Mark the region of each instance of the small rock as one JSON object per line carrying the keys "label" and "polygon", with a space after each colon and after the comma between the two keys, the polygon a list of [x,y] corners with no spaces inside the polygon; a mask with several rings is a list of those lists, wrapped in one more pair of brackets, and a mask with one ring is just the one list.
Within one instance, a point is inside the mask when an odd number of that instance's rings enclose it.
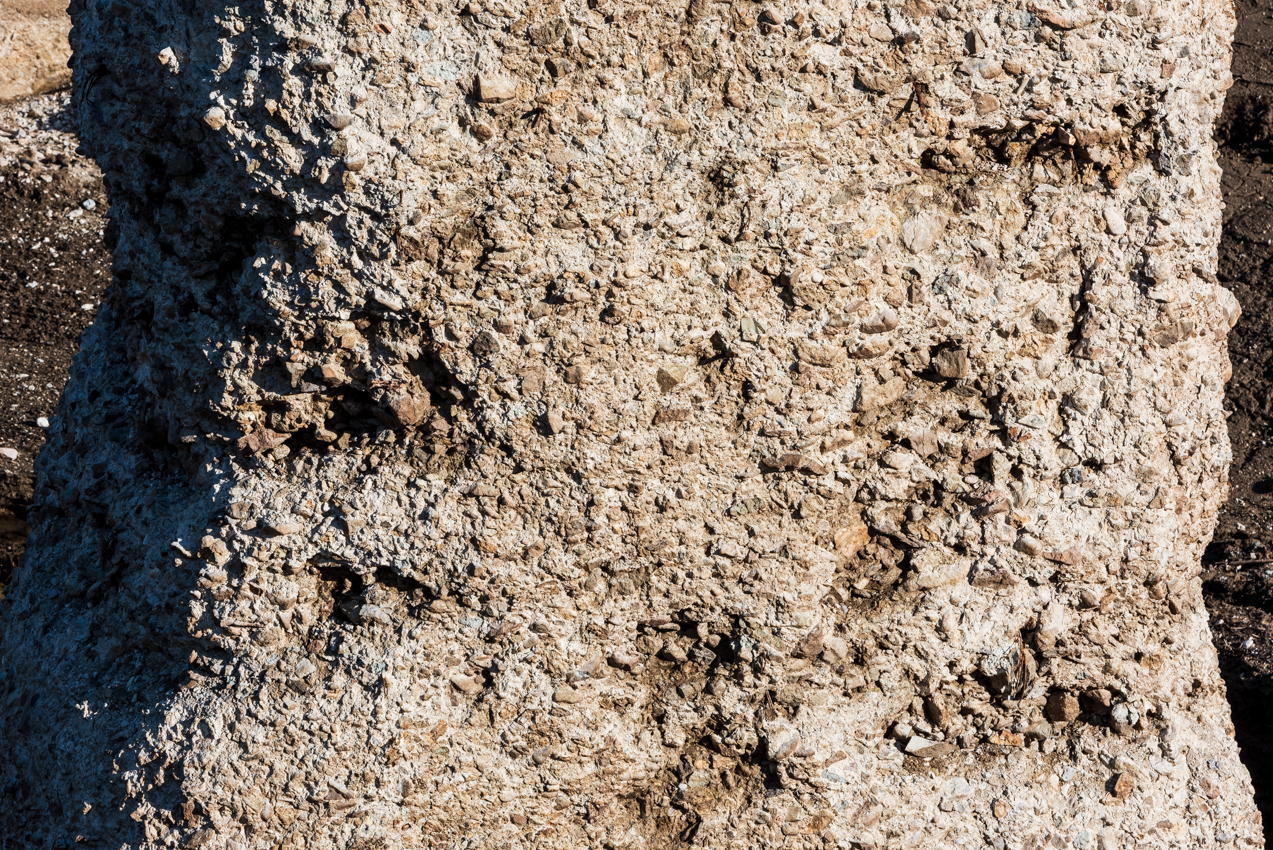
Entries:
{"label": "small rock", "polygon": [[1059,723],[1068,723],[1077,718],[1080,713],[1079,700],[1073,694],[1062,692],[1055,692],[1048,696],[1045,708],[1045,714],[1049,720]]}
{"label": "small rock", "polygon": [[671,640],[665,642],[659,655],[666,660],[672,661],[679,664],[684,663],[689,659],[684,649]]}
{"label": "small rock", "polygon": [[1013,548],[1027,555],[1036,556],[1040,554],[1043,550],[1043,545],[1038,539],[1028,534],[1022,534],[1014,543]]}
{"label": "small rock", "polygon": [[469,695],[473,695],[481,692],[484,688],[484,684],[478,677],[459,675],[455,675],[449,678],[451,683],[457,690]]}
{"label": "small rock", "polygon": [[989,739],[989,743],[1002,746],[1023,747],[1025,742],[1022,735],[1008,730],[1001,730],[993,734]]}
{"label": "small rock", "polygon": [[1036,307],[1032,312],[1031,321],[1034,327],[1041,332],[1050,334],[1054,334],[1058,332],[1062,329],[1063,325],[1062,321],[1051,314],[1042,307]]}
{"label": "small rock", "polygon": [[935,454],[939,450],[937,432],[932,429],[924,429],[913,433],[906,438],[907,445],[919,458],[926,458]]}
{"label": "small rock", "polygon": [[566,704],[576,704],[585,699],[585,694],[581,691],[570,686],[563,686],[555,691],[553,695],[554,702]]}
{"label": "small rock", "polygon": [[1109,726],[1115,734],[1126,736],[1131,734],[1140,718],[1139,713],[1124,703],[1120,703],[1111,707]]}
{"label": "small rock", "polygon": [[955,750],[955,746],[947,742],[935,742],[917,735],[910,737],[905,747],[905,753],[923,759],[939,758],[950,754]]}
{"label": "small rock", "polygon": [[787,732],[768,738],[766,742],[768,758],[773,761],[781,761],[793,755],[802,741],[798,735]]}
{"label": "small rock", "polygon": [[1092,22],[1093,18],[1091,14],[1083,9],[1058,8],[1048,4],[1032,2],[1026,7],[1041,19],[1056,28],[1067,30],[1080,28]]}
{"label": "small rock", "polygon": [[863,333],[870,334],[882,334],[893,330],[899,325],[899,318],[896,312],[891,308],[886,307],[863,320],[860,328]]}
{"label": "small rock", "polygon": [[403,391],[393,394],[389,399],[387,405],[389,410],[401,425],[405,427],[413,427],[423,422],[432,408],[427,393],[415,394]]}
{"label": "small rock", "polygon": [[384,609],[376,605],[363,602],[347,606],[344,610],[356,625],[369,625],[373,623],[377,623],[388,626],[392,626],[392,618]]}
{"label": "small rock", "polygon": [[1077,547],[1070,547],[1064,550],[1050,551],[1043,553],[1043,557],[1049,560],[1071,566],[1075,566],[1081,563],[1082,559],[1082,555],[1080,551]]}
{"label": "small rock", "polygon": [[969,367],[968,352],[965,348],[957,347],[946,347],[931,357],[931,366],[938,375],[949,380],[961,380],[967,378],[969,374]]}
{"label": "small rock", "polygon": [[871,38],[877,41],[884,42],[890,42],[894,37],[892,29],[886,24],[881,22],[874,24],[870,27],[868,32]]}
{"label": "small rock", "polygon": [[213,106],[206,111],[203,116],[203,122],[212,130],[217,131],[223,128],[227,122],[227,117],[225,112],[221,107]]}
{"label": "small rock", "polygon": [[91,211],[95,209],[96,203],[94,199],[90,198],[84,200],[81,204],[83,209]]}
{"label": "small rock", "polygon": [[222,566],[230,560],[231,554],[225,542],[210,535],[206,535],[200,540],[199,556],[218,566]]}
{"label": "small rock", "polygon": [[477,356],[481,358],[490,358],[500,352],[500,344],[496,335],[490,331],[481,331],[474,339],[470,347],[471,351]]}
{"label": "small rock", "polygon": [[1112,705],[1113,697],[1111,691],[1105,688],[1098,688],[1085,691],[1081,694],[1080,705],[1087,711],[1101,715],[1108,715]]}
{"label": "small rock", "polygon": [[48,418],[41,416],[36,419],[36,423],[37,427],[43,429],[47,429],[51,426]]}
{"label": "small rock", "polygon": [[788,452],[778,456],[762,458],[759,465],[773,471],[801,471],[816,475],[824,475],[828,469],[822,463],[801,453],[793,452]]}
{"label": "small rock", "polygon": [[2,447],[0,450],[0,457],[9,460],[16,460],[19,455],[18,451],[15,449],[6,447]]}
{"label": "small rock", "polygon": [[1119,236],[1124,235],[1127,231],[1127,225],[1125,219],[1121,210],[1112,205],[1108,205],[1103,209],[1103,214],[1108,232],[1112,235]]}
{"label": "small rock", "polygon": [[610,655],[607,662],[613,667],[631,672],[639,670],[644,664],[638,656],[632,655],[619,651]]}
{"label": "small rock", "polygon": [[945,729],[955,717],[955,712],[949,704],[938,695],[934,694],[925,698],[924,703],[925,714],[932,723],[940,729]]}
{"label": "small rock", "polygon": [[688,372],[688,366],[681,364],[664,367],[659,369],[656,374],[656,382],[660,388],[664,393],[668,392],[683,382]]}
{"label": "small rock", "polygon": [[585,383],[591,371],[590,367],[586,365],[573,365],[565,369],[563,373],[563,378],[566,383],[574,385],[581,385]]}
{"label": "small rock", "polygon": [[545,422],[550,432],[555,435],[561,433],[565,427],[565,422],[560,412],[553,410],[549,410],[545,416]]}
{"label": "small rock", "polygon": [[873,359],[882,355],[889,351],[891,344],[890,339],[883,337],[859,341],[852,345],[848,355],[855,359],[862,360]]}
{"label": "small rock", "polygon": [[653,424],[657,425],[669,423],[682,422],[688,420],[692,414],[691,408],[682,407],[680,408],[669,408],[657,411],[653,420]]}
{"label": "small rock", "polygon": [[869,527],[859,519],[852,520],[834,533],[833,538],[837,555],[843,558],[852,558],[870,542]]}
{"label": "small rock", "polygon": [[191,835],[185,842],[185,846],[189,848],[199,848],[207,846],[215,840],[217,834],[215,829],[209,826],[198,830]]}
{"label": "small rock", "polygon": [[1111,798],[1115,801],[1122,802],[1127,800],[1135,790],[1135,780],[1131,773],[1124,772],[1115,775],[1110,785]]}
{"label": "small rock", "polygon": [[849,652],[847,642],[843,639],[833,635],[823,638],[824,649],[821,656],[824,661],[834,664],[839,662],[846,658]]}
{"label": "small rock", "polygon": [[650,635],[640,635],[635,642],[635,646],[638,651],[646,655],[654,655],[662,649],[663,643],[656,638]]}
{"label": "small rock", "polygon": [[944,231],[946,224],[945,216],[931,212],[922,212],[906,221],[902,227],[902,240],[905,247],[913,254],[922,254],[932,249]]}
{"label": "small rock", "polygon": [[884,383],[864,382],[859,392],[858,407],[858,412],[864,412],[888,406],[899,400],[906,390],[906,380],[900,377],[895,377]]}
{"label": "small rock", "polygon": [[978,56],[985,52],[987,45],[986,38],[982,31],[978,28],[973,28],[965,35],[965,43],[968,53],[973,56]]}
{"label": "small rock", "polygon": [[349,379],[342,366],[338,363],[333,362],[324,364],[319,368],[319,373],[324,383],[330,386],[340,386],[349,383]]}
{"label": "small rock", "polygon": [[964,581],[968,575],[971,567],[971,559],[958,556],[943,547],[931,547],[911,554],[911,573],[907,579],[907,586],[919,590],[926,590],[953,585]]}
{"label": "small rock", "polygon": [[516,95],[518,85],[516,80],[497,77],[484,73],[478,75],[477,85],[478,99],[483,103],[499,103],[513,99]]}
{"label": "small rock", "polygon": [[805,635],[792,652],[793,656],[800,658],[814,658],[822,652],[824,647],[823,630],[821,626],[816,626]]}
{"label": "small rock", "polygon": [[1023,692],[1033,680],[1037,672],[1037,664],[1033,654],[1019,637],[1014,641],[1004,645],[989,653],[982,659],[979,665],[981,673],[988,681],[988,688],[994,695],[1014,697]]}
{"label": "small rock", "polygon": [[1019,582],[1015,575],[1004,569],[984,570],[978,573],[970,581],[971,586],[983,589],[991,589],[1002,590],[1016,586]]}
{"label": "small rock", "polygon": [[844,349],[838,346],[825,346],[801,340],[796,343],[796,349],[797,357],[803,362],[822,367],[832,366],[844,358]]}

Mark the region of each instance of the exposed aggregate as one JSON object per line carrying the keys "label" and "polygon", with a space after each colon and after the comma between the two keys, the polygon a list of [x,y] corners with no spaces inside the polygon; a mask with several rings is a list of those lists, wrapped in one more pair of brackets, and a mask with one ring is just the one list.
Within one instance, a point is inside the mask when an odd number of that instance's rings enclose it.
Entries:
{"label": "exposed aggregate", "polygon": [[1232,13],[1225,3],[1029,4],[591,4],[246,3],[232,9],[150,1],[72,6],[80,132],[108,178],[117,283],[85,341],[39,469],[30,551],[6,598],[2,669],[4,825],[39,847],[61,838],[141,846],[308,847],[1144,847],[1261,846],[1259,818],[1235,748],[1200,593],[1197,565],[1221,500],[1230,453],[1221,409],[1236,302],[1213,275],[1221,206],[1210,129],[1226,86]]}

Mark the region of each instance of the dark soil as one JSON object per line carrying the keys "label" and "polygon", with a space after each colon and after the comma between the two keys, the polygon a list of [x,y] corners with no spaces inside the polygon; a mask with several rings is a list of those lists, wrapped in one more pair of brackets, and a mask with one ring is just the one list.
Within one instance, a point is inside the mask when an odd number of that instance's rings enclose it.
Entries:
{"label": "dark soil", "polygon": [[[1230,472],[1232,493],[1204,559],[1204,590],[1232,708],[1236,735],[1266,823],[1273,822],[1273,713],[1266,708],[1273,697],[1273,0],[1239,0],[1232,87],[1217,132],[1224,175],[1225,224],[1219,256],[1219,277],[1241,302],[1244,315],[1229,339],[1233,371],[1227,403],[1234,462]],[[11,109],[0,109],[0,446],[19,450],[16,462],[0,458],[0,593],[26,539],[25,511],[31,495],[33,459],[44,439],[36,418],[51,415],[82,331],[93,315],[109,277],[109,258],[102,244],[105,202],[97,169],[71,153],[74,143],[66,129],[61,95],[35,101],[25,118]],[[86,198],[95,200],[95,209],[67,218]]]}
{"label": "dark soil", "polygon": [[93,164],[75,155],[63,94],[0,109],[0,448],[17,450],[17,460],[0,456],[0,589],[23,549],[27,530],[25,515],[32,494],[33,462],[45,437],[36,420],[52,415],[83,331],[93,317],[109,278],[109,257],[102,244],[106,208],[100,174]]}
{"label": "dark soil", "polygon": [[1204,560],[1204,589],[1243,759],[1252,775],[1265,823],[1273,823],[1273,716],[1267,709],[1273,694],[1273,284],[1273,0],[1238,0],[1232,88],[1217,132],[1224,175],[1225,224],[1219,256],[1218,276],[1240,301],[1244,312],[1229,341],[1233,373],[1228,389],[1229,431],[1234,453],[1230,476],[1232,491]]}

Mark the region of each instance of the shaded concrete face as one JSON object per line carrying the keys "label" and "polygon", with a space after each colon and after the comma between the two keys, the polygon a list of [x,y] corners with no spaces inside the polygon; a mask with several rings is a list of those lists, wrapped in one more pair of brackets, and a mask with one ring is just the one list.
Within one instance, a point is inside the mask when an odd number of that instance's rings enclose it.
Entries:
{"label": "shaded concrete face", "polygon": [[71,72],[67,65],[70,54],[68,38],[71,24],[65,3],[55,0],[4,0],[0,5],[0,101],[12,100],[63,88],[70,84]]}
{"label": "shaded concrete face", "polygon": [[1225,83],[1231,15],[1223,4],[1058,8],[708,4],[313,5],[144,3],[75,7],[79,120],[110,186],[117,287],[87,339],[40,469],[30,553],[6,600],[3,685],[8,715],[6,816],[37,839],[67,834],[232,847],[881,845],[1203,844],[1258,835],[1248,782],[1232,745],[1196,573],[1224,483],[1223,340],[1237,313],[1212,272],[1220,204],[1209,132]]}

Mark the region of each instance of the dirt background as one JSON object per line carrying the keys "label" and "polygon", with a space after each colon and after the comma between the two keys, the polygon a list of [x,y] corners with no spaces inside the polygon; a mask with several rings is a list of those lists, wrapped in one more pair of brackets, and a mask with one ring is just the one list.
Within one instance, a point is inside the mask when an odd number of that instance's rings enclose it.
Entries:
{"label": "dirt background", "polygon": [[1226,208],[1218,271],[1221,281],[1237,295],[1244,312],[1229,342],[1234,374],[1228,389],[1229,432],[1235,454],[1230,474],[1232,492],[1204,561],[1204,587],[1243,758],[1255,781],[1257,798],[1266,823],[1273,823],[1273,717],[1267,709],[1273,691],[1273,392],[1273,217],[1273,0],[1239,0],[1233,71],[1234,82],[1217,133],[1221,148]]}
{"label": "dirt background", "polygon": [[[1227,204],[1218,273],[1243,305],[1243,317],[1229,340],[1234,373],[1228,389],[1229,428],[1234,450],[1231,497],[1204,560],[1204,589],[1233,710],[1236,732],[1266,823],[1273,822],[1273,715],[1266,709],[1273,692],[1273,199],[1273,0],[1239,0],[1232,87],[1217,131]],[[106,207],[99,174],[92,164],[75,155],[65,95],[58,94],[0,107],[0,447],[18,451],[16,460],[0,457],[0,589],[23,549],[26,534],[25,511],[31,497],[34,459],[44,438],[38,418],[51,416],[83,330],[92,319],[109,278],[109,256],[102,242]]]}
{"label": "dirt background", "polygon": [[37,419],[52,416],[81,334],[93,317],[109,278],[109,256],[102,243],[106,206],[100,173],[92,163],[76,155],[68,112],[69,97],[58,94],[0,107],[0,449],[16,449],[17,459],[0,456],[0,588],[26,542],[26,507],[32,495],[33,463],[44,436]]}

